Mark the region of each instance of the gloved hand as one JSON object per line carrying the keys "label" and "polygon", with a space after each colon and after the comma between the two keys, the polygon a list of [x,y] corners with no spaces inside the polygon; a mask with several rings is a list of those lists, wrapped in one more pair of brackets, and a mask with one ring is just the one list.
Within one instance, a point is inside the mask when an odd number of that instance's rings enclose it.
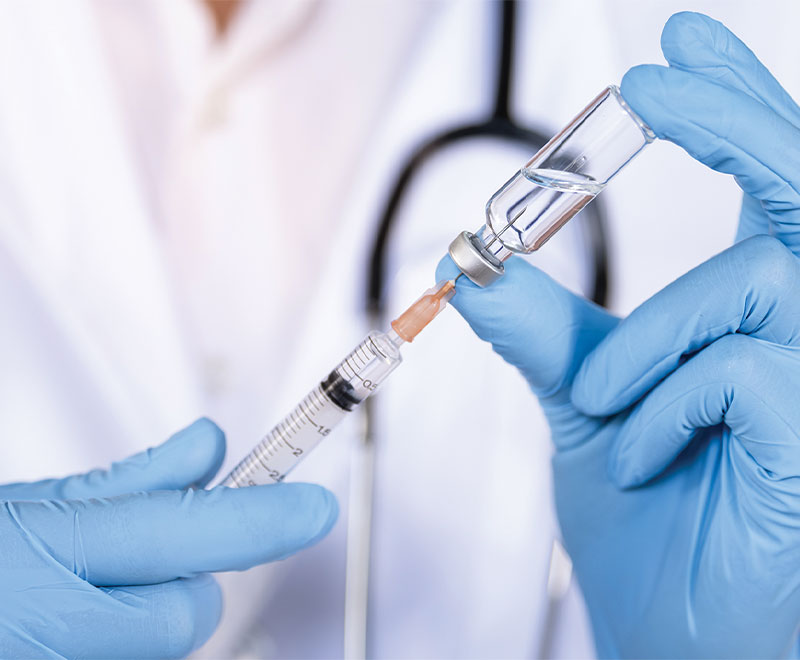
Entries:
{"label": "gloved hand", "polygon": [[[664,289],[623,322],[567,291],[522,260],[508,260],[506,276],[485,290],[460,277],[452,303],[479,335],[526,377],[547,414],[556,451],[553,460],[556,503],[563,535],[590,613],[599,654],[603,657],[776,657],[786,655],[794,643],[800,617],[800,517],[800,409],[800,301],[797,296],[800,272],[796,257],[776,239],[761,236],[732,247]],[[672,139],[712,167],[735,174],[746,193],[740,236],[769,230],[796,251],[800,140],[794,125],[799,111],[747,48],[720,24],[698,14],[678,14],[667,23],[662,40],[667,58],[682,70],[638,67],[623,79],[622,94],[659,136]],[[447,257],[440,265],[436,280],[453,277],[457,270]]]}
{"label": "gloved hand", "polygon": [[215,629],[221,613],[221,593],[209,571],[243,570],[260,563],[281,559],[319,540],[330,529],[338,513],[335,498],[323,488],[308,484],[284,484],[236,489],[192,490],[205,485],[219,469],[224,453],[224,435],[211,421],[201,419],[160,446],[113,465],[110,469],[64,479],[0,486],[0,658],[52,657],[129,658],[183,657],[206,641]]}

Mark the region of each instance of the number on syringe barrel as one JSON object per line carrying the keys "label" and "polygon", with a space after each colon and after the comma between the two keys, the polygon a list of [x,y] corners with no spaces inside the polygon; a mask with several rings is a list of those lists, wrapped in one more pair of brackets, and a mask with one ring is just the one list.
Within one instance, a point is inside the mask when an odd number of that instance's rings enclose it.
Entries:
{"label": "number on syringe barrel", "polygon": [[[292,432],[290,427],[282,431],[280,430],[281,424],[277,429],[281,437],[284,444],[289,448],[291,452],[295,457],[299,457],[304,453],[302,448],[296,447],[290,443],[287,438],[291,436]],[[294,413],[290,413],[290,420],[297,425],[299,430],[300,423],[299,425],[294,419]]]}
{"label": "number on syringe barrel", "polygon": [[[275,427],[274,432],[278,437],[278,444],[282,444],[290,450],[295,456],[300,455],[295,453],[296,449],[289,441],[289,437],[292,435],[291,426],[287,427],[283,421]],[[293,413],[290,413],[289,419],[293,421]],[[302,454],[302,449],[300,453]]]}
{"label": "number on syringe barrel", "polygon": [[[298,415],[303,425],[307,423],[311,424],[316,430],[318,434],[324,437],[330,433],[331,429],[323,425],[317,423],[311,418],[315,417],[315,412],[310,408],[304,408],[302,401],[299,408],[303,416]],[[303,454],[303,449],[298,448],[293,451],[295,456],[299,456]],[[320,408],[316,408],[317,412],[319,412]],[[297,424],[299,430],[300,424]]]}

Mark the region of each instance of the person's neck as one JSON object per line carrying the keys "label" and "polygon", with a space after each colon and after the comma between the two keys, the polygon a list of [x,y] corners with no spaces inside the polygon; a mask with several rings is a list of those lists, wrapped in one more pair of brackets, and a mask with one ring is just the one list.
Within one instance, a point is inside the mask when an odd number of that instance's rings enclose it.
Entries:
{"label": "person's neck", "polygon": [[212,16],[216,30],[216,35],[218,39],[224,38],[230,26],[242,3],[242,0],[201,0]]}

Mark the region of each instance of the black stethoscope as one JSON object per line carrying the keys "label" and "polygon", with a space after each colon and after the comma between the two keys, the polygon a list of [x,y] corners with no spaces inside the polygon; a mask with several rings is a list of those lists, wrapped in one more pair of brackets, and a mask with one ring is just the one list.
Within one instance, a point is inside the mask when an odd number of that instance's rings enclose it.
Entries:
{"label": "black stethoscope", "polygon": [[[384,327],[386,320],[387,255],[392,232],[397,230],[398,210],[417,174],[433,156],[458,143],[478,138],[492,138],[523,146],[532,154],[540,150],[550,138],[535,129],[522,126],[512,118],[510,109],[514,71],[515,32],[517,5],[516,0],[505,0],[497,3],[496,31],[498,48],[495,69],[495,99],[490,116],[483,121],[454,127],[424,141],[413,152],[398,172],[380,215],[368,264],[365,306],[371,327]],[[348,516],[344,651],[346,659],[366,658],[368,648],[369,581],[375,442],[375,401],[371,398],[364,403],[365,420],[362,440],[351,476],[350,508]],[[596,200],[583,211],[581,226],[586,236],[591,263],[591,300],[604,307],[608,297],[609,281],[606,219],[601,200]],[[541,657],[548,655],[557,609],[551,600],[544,627],[544,638],[537,654]]]}
{"label": "black stethoscope", "polygon": [[[454,127],[425,141],[413,152],[397,175],[381,213],[368,265],[366,301],[366,308],[371,317],[382,320],[385,314],[386,265],[389,241],[396,224],[397,212],[413,180],[424,164],[442,150],[463,141],[479,138],[496,138],[503,141],[516,143],[529,149],[531,155],[540,150],[550,138],[536,130],[519,125],[510,115],[514,68],[516,0],[504,0],[498,4],[497,39],[498,45],[495,79],[495,100],[491,116],[481,122]],[[587,234],[593,274],[590,298],[599,305],[606,306],[609,286],[608,263],[608,249],[602,200],[596,200],[581,213],[582,225]]]}

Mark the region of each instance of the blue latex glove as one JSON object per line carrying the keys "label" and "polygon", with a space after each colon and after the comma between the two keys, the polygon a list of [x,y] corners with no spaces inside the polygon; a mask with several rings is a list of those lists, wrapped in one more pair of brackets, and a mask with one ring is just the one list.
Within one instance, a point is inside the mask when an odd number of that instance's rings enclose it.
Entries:
{"label": "blue latex glove", "polygon": [[224,454],[224,435],[211,421],[201,419],[160,446],[113,465],[111,469],[58,480],[0,486],[0,657],[180,658],[205,642],[215,629],[221,613],[221,593],[215,581],[207,572],[243,569],[285,557],[319,540],[330,529],[338,513],[335,498],[323,488],[307,484],[284,484],[241,489],[185,490],[192,486],[203,487],[217,472]]}
{"label": "blue latex glove", "polygon": [[[800,618],[800,574],[796,566],[800,551],[800,411],[795,403],[800,395],[800,301],[797,296],[800,274],[795,256],[776,239],[761,236],[741,243],[684,276],[622,322],[559,286],[544,274],[518,259],[507,262],[507,275],[485,290],[461,277],[453,303],[479,336],[525,375],[548,417],[556,450],[553,461],[556,504],[564,538],[589,609],[599,654],[603,657],[761,657],[786,655],[792,647]],[[769,230],[794,249],[797,203],[792,180],[800,184],[797,131],[784,117],[797,109],[751,53],[720,24],[697,14],[678,14],[666,24],[663,39],[665,55],[683,70],[637,67],[624,78],[623,95],[661,137],[672,139],[712,167],[732,173],[750,195],[744,206],[740,236]],[[437,280],[453,276],[457,270],[448,258],[440,264]]]}
{"label": "blue latex glove", "polygon": [[679,144],[692,156],[715,170],[733,175],[745,193],[738,234],[739,239],[758,234],[773,234],[796,254],[800,252],[800,108],[744,43],[720,23],[702,14],[683,12],[670,17],[662,33],[661,46],[670,67],[644,65],[632,68],[622,80],[621,91],[627,101],[653,129],[657,136]]}

